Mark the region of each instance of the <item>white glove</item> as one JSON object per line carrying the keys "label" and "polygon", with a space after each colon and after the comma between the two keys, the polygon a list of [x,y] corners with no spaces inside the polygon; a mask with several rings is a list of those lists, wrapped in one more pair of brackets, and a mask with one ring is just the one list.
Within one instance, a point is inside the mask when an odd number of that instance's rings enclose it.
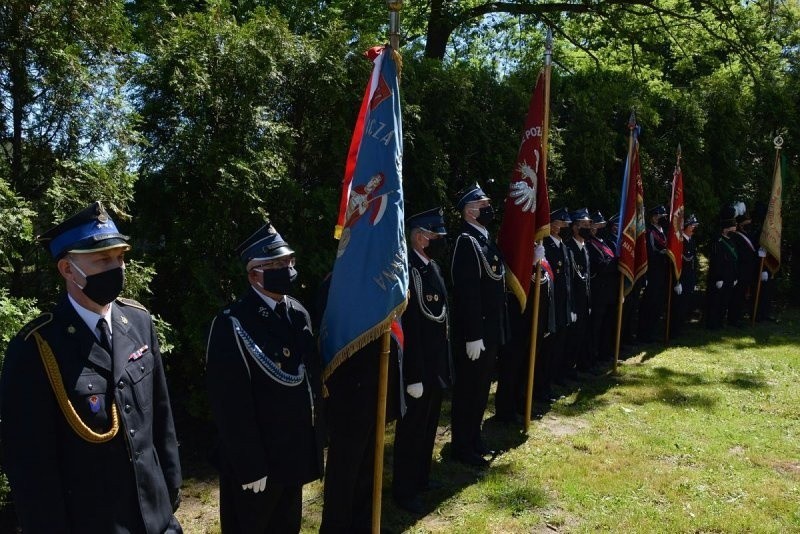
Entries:
{"label": "white glove", "polygon": [[677,283],[673,288],[676,295],[681,295],[682,293],[682,285],[681,283]]}
{"label": "white glove", "polygon": [[761,258],[765,258],[767,254],[766,250],[762,247],[761,246],[758,250],[758,256]]}
{"label": "white glove", "polygon": [[768,279],[768,272],[766,271],[762,271],[761,276],[761,281],[767,281]]}
{"label": "white glove", "polygon": [[264,476],[264,477],[256,481],[246,484],[242,484],[242,489],[244,490],[251,489],[254,493],[258,493],[264,490],[268,476]]}
{"label": "white glove", "polygon": [[571,322],[573,323],[577,322],[577,314],[573,312],[571,312]]}
{"label": "white glove", "polygon": [[545,257],[545,249],[543,245],[539,244],[534,249],[534,263],[538,263],[539,261]]}
{"label": "white glove", "polygon": [[737,285],[738,281],[738,279],[733,281],[733,286],[735,287]]}
{"label": "white glove", "polygon": [[718,281],[716,281],[715,285],[717,289],[721,289],[723,286],[724,282],[720,280]]}
{"label": "white glove", "polygon": [[418,399],[422,396],[423,392],[423,384],[420,382],[411,384],[406,387],[406,391],[412,398]]}
{"label": "white glove", "polygon": [[470,360],[475,361],[480,357],[482,351],[486,350],[482,339],[479,339],[475,341],[470,341],[466,342],[466,351],[467,355]]}

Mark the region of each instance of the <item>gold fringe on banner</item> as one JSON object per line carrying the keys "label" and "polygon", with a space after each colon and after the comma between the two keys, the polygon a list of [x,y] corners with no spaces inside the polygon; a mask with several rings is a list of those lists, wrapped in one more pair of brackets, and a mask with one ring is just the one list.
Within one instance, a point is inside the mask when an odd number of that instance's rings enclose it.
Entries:
{"label": "gold fringe on banner", "polygon": [[337,368],[356,352],[364,347],[371,342],[381,337],[381,335],[391,328],[392,321],[403,313],[407,305],[407,299],[390,312],[388,317],[359,336],[349,343],[338,352],[324,370],[322,375],[323,389],[323,396],[327,398],[328,392],[324,385],[328,378],[335,372]]}

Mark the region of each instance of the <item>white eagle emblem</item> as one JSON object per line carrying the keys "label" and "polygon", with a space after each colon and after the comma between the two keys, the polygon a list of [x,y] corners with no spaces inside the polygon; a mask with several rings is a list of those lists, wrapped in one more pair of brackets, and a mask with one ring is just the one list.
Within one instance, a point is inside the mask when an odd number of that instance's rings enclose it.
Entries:
{"label": "white eagle emblem", "polygon": [[[536,169],[539,167],[540,155],[538,150],[534,150],[536,161],[535,167],[531,167],[524,161],[519,164],[518,171],[525,179],[514,182],[510,185],[510,189],[509,196],[514,199],[514,204],[521,207],[522,212],[529,212],[533,213],[536,209],[536,196],[537,178]],[[530,180],[530,186],[526,180]]]}

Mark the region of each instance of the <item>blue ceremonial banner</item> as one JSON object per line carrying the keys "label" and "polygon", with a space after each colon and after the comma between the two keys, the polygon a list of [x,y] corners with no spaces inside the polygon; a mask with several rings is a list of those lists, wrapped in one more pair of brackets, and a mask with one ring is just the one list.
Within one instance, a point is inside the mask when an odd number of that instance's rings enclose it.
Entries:
{"label": "blue ceremonial banner", "polygon": [[352,354],[387,331],[393,321],[405,309],[408,286],[407,252],[404,233],[404,206],[402,184],[402,132],[399,88],[396,63],[391,47],[375,47],[367,53],[374,66],[364,97],[351,144],[344,179],[336,234],[340,239],[330,284],[327,303],[320,329],[320,347],[324,366],[323,382]]}

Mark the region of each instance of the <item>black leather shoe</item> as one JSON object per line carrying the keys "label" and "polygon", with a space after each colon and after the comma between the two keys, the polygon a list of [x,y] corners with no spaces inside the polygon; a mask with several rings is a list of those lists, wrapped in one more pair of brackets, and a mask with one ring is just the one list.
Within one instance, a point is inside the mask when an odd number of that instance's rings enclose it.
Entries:
{"label": "black leather shoe", "polygon": [[414,496],[407,498],[399,498],[395,497],[394,500],[395,504],[401,509],[415,515],[421,515],[423,512],[423,506],[421,501],[418,496]]}
{"label": "black leather shoe", "polygon": [[475,448],[475,453],[479,456],[492,456],[492,457],[496,456],[497,452],[487,446],[481,440]]}
{"label": "black leather shoe", "polygon": [[478,454],[473,453],[471,454],[458,454],[453,456],[454,460],[465,465],[468,465],[473,467],[484,468],[489,465],[489,461],[478,455]]}
{"label": "black leather shoe", "polygon": [[424,491],[429,491],[443,489],[445,485],[437,479],[428,479],[426,483],[420,488]]}

